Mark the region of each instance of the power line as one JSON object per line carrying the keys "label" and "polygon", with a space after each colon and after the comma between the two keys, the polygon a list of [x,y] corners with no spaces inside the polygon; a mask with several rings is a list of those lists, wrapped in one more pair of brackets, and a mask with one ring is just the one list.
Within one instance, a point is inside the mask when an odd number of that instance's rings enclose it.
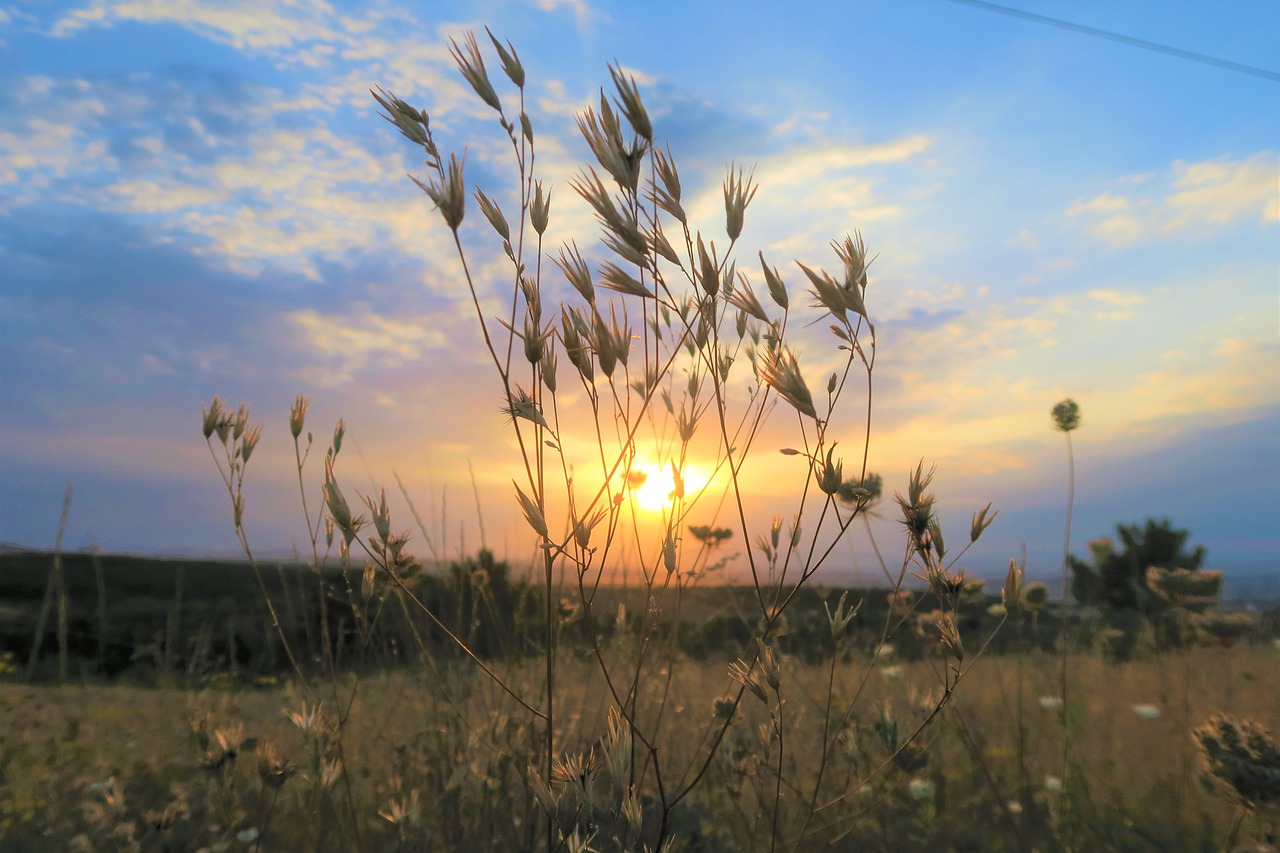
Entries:
{"label": "power line", "polygon": [[988,11],[1063,29],[1187,60],[1273,81],[1280,82],[1280,73],[1207,55],[1067,21],[980,0],[949,0],[953,2],[978,8]]}

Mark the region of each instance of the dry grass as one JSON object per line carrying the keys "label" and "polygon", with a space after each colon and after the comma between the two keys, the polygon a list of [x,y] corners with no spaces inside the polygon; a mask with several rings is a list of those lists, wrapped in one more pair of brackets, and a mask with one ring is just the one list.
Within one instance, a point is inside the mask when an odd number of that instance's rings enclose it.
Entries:
{"label": "dry grass", "polygon": [[[408,674],[378,676],[363,683],[341,736],[353,814],[319,819],[317,809],[349,801],[324,787],[314,759],[317,740],[286,717],[303,706],[289,686],[239,693],[0,685],[0,850],[219,849],[337,849],[355,832],[368,849],[490,849],[495,845],[534,846],[541,816],[527,775],[541,738],[510,699],[488,680],[472,672],[432,683]],[[1114,665],[1083,655],[1072,660],[1078,699],[1065,709],[1041,707],[1056,685],[1054,659],[1037,656],[989,658],[979,663],[970,686],[924,736],[923,750],[900,755],[873,784],[818,812],[808,831],[812,849],[972,849],[1018,849],[1025,843],[1052,848],[1070,833],[1079,849],[1212,849],[1229,832],[1234,806],[1204,784],[1190,730],[1215,712],[1252,719],[1274,733],[1280,728],[1280,673],[1274,648],[1205,649]],[[767,714],[757,701],[734,723],[708,781],[675,817],[675,836],[690,849],[756,849],[776,819],[784,841],[794,838],[804,811],[793,802],[817,761],[828,670],[782,661],[790,687],[780,815],[775,815]],[[928,661],[881,669],[869,682],[829,769],[831,796],[887,756],[885,721],[896,721],[904,734],[933,707],[942,677]],[[637,716],[668,714],[661,750],[676,772],[691,763],[729,678],[720,667],[680,661],[669,686],[661,669],[646,681]],[[562,663],[558,742],[601,759],[609,705],[589,662]],[[231,765],[212,771],[193,734],[192,721],[201,719],[210,733],[244,727],[241,754]],[[264,781],[252,739],[271,741],[296,772],[276,790]],[[1064,726],[1070,726],[1075,765],[1068,790],[1054,792]],[[865,670],[865,660],[836,667],[837,695],[848,697]],[[540,676],[536,666],[506,675],[513,683],[533,690]],[[1252,816],[1243,827],[1244,838],[1266,833],[1265,816]],[[597,765],[595,783],[606,785],[607,773]]]}

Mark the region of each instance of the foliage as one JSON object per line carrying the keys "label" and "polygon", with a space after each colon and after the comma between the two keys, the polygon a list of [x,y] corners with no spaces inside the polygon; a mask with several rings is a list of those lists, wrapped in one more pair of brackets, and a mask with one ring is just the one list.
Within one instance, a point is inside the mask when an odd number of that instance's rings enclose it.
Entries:
{"label": "foliage", "polygon": [[1144,526],[1117,524],[1116,532],[1122,547],[1117,552],[1114,540],[1103,538],[1089,542],[1091,564],[1072,556],[1070,560],[1072,575],[1072,594],[1081,605],[1100,607],[1115,614],[1133,612],[1148,617],[1165,609],[1166,603],[1148,587],[1146,580],[1148,568],[1197,570],[1201,567],[1206,551],[1200,545],[1189,551],[1185,549],[1190,532],[1173,528],[1169,520],[1147,519]]}

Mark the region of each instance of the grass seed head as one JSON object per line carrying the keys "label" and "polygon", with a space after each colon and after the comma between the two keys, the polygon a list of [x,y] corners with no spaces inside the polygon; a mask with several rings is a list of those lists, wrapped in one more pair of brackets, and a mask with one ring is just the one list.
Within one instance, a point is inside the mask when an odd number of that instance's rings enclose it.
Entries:
{"label": "grass seed head", "polygon": [[795,354],[787,347],[765,349],[758,366],[758,372],[762,379],[799,412],[816,420],[817,415],[811,394],[803,378]]}
{"label": "grass seed head", "polygon": [[681,193],[681,186],[677,167],[668,147],[665,152],[661,149],[654,149],[653,166],[661,185],[650,184],[649,198],[663,210],[672,216],[683,225],[687,225],[687,215],[680,203]]}
{"label": "grass seed head", "polygon": [[551,194],[550,190],[544,191],[541,179],[535,182],[535,192],[530,208],[530,220],[534,229],[539,236],[543,235],[549,223],[549,213]]}
{"label": "grass seed head", "polygon": [[474,194],[482,212],[497,234],[502,237],[505,242],[510,240],[510,228],[498,205],[481,190],[477,189]]}
{"label": "grass seed head", "polygon": [[636,134],[650,144],[654,141],[652,124],[640,97],[634,77],[624,75],[620,66],[610,65],[609,70],[618,94],[615,100]]}
{"label": "grass seed head", "polygon": [[542,539],[547,539],[548,529],[544,514],[537,504],[530,500],[513,480],[513,486],[515,487],[518,499],[527,522],[530,526]]}
{"label": "grass seed head", "polygon": [[309,406],[309,399],[303,395],[299,394],[296,398],[295,402],[291,408],[290,415],[290,427],[291,433],[294,439],[298,439],[304,427],[306,414]]}
{"label": "grass seed head", "polygon": [[451,153],[448,168],[442,170],[442,177],[440,181],[430,181],[425,183],[411,176],[412,180],[429,196],[436,205],[449,228],[456,233],[464,219],[466,197],[463,173],[463,162],[458,159],[456,153]]}
{"label": "grass seed head", "polygon": [[504,72],[517,88],[523,89],[525,82],[525,71],[514,48],[508,39],[505,47],[486,26],[486,31],[499,56]]}
{"label": "grass seed head", "polygon": [[222,403],[219,397],[215,395],[211,402],[207,407],[202,403],[202,424],[203,434],[206,439],[209,439],[217,429],[222,419]]}
{"label": "grass seed head", "polygon": [[502,106],[488,76],[474,33],[468,31],[463,38],[461,46],[455,39],[450,39],[450,52],[461,73],[482,101],[499,113],[502,113]]}
{"label": "grass seed head", "polygon": [[726,231],[731,241],[736,241],[740,235],[744,225],[745,211],[759,187],[752,182],[753,172],[745,175],[740,167],[735,174],[732,164],[723,186],[723,191],[726,214]]}

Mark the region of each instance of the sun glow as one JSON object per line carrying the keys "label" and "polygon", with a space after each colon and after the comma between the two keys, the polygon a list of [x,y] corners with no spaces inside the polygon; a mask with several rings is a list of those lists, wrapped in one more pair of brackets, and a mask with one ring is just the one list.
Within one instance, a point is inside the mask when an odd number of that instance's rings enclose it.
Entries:
{"label": "sun glow", "polygon": [[[654,464],[633,467],[631,481],[631,495],[640,509],[656,513],[669,508],[675,500],[676,480],[672,465],[669,461],[664,467]],[[701,467],[687,462],[680,474],[683,481],[684,494],[686,498],[691,498],[707,485],[710,478]]]}

